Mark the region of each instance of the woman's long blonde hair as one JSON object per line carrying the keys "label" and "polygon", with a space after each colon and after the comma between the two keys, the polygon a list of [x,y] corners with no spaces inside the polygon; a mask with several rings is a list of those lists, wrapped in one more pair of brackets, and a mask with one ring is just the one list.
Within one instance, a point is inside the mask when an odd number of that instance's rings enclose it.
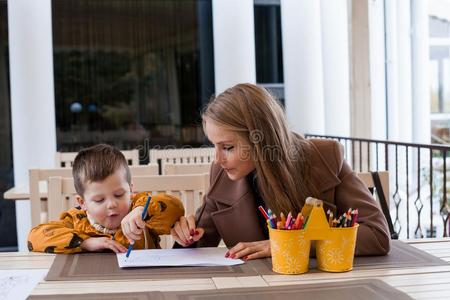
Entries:
{"label": "woman's long blonde hair", "polygon": [[310,144],[300,135],[290,131],[282,108],[279,102],[265,89],[252,84],[238,84],[215,97],[205,108],[202,114],[203,122],[210,120],[227,129],[237,133],[242,140],[250,145],[252,157],[255,165],[258,189],[267,206],[276,213],[299,212],[307,196],[317,196],[314,188],[310,183],[310,166],[308,157],[310,152]]}

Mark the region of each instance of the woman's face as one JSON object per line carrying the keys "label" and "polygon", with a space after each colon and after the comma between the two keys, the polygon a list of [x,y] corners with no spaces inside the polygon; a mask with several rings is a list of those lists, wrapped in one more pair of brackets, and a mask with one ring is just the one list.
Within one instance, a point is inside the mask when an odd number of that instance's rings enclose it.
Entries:
{"label": "woman's face", "polygon": [[256,168],[251,157],[251,145],[241,140],[236,133],[227,129],[208,119],[205,120],[205,132],[208,138],[215,146],[215,161],[220,164],[223,169],[224,169],[231,180],[237,180],[246,176]]}

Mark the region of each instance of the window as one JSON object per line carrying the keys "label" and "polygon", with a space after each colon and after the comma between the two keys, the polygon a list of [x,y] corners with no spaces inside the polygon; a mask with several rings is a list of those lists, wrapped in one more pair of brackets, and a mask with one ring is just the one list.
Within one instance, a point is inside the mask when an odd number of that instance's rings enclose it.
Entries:
{"label": "window", "polygon": [[433,142],[444,143],[450,142],[450,55],[449,49],[450,41],[450,21],[444,18],[434,16],[430,16],[429,20],[430,48],[430,56],[429,67],[430,73],[429,81],[430,79],[431,118],[431,122]]}
{"label": "window", "polygon": [[269,89],[284,103],[283,68],[282,43],[281,26],[281,19],[280,2],[272,0],[256,0],[254,8],[255,36],[256,72],[256,77],[257,83]]}
{"label": "window", "polygon": [[450,25],[449,21],[439,19],[434,17],[430,17],[430,36],[431,40],[430,47],[430,80],[432,91],[431,99],[432,99],[431,113],[450,113],[450,92],[449,94],[450,82],[449,74],[450,68],[449,61],[450,57],[448,45],[443,46],[436,42],[439,38],[450,39]]}
{"label": "window", "polygon": [[181,0],[139,1],[117,0],[110,1],[94,0],[59,0],[52,2],[54,54],[55,97],[58,151],[77,151],[82,147],[104,142],[112,144],[122,149],[134,148],[141,145],[184,145],[201,146],[204,141],[199,112],[214,91],[214,83],[211,0]]}

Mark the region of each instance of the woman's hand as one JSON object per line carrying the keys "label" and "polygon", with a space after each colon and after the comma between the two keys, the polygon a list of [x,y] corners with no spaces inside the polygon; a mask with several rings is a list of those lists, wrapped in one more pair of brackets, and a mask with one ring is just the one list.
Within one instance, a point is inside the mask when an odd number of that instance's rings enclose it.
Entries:
{"label": "woman's hand", "polygon": [[270,240],[262,240],[264,241],[248,242],[241,242],[232,248],[226,253],[225,257],[229,257],[235,259],[241,259],[248,260],[267,257],[271,256]]}
{"label": "woman's hand", "polygon": [[109,249],[115,252],[116,253],[124,253],[128,250],[125,247],[116,241],[111,239],[107,237],[93,237],[85,240],[80,245],[81,249],[91,252],[100,251],[105,249]]}
{"label": "woman's hand", "polygon": [[125,216],[121,222],[122,231],[124,235],[128,240],[130,244],[134,244],[135,241],[141,239],[142,232],[146,225],[142,218],[142,214],[144,207],[142,206],[138,206]]}
{"label": "woman's hand", "polygon": [[183,216],[176,222],[171,230],[171,234],[177,243],[184,247],[188,246],[197,241],[203,236],[204,232],[204,228],[197,228],[195,222],[195,216],[191,215],[187,217]]}

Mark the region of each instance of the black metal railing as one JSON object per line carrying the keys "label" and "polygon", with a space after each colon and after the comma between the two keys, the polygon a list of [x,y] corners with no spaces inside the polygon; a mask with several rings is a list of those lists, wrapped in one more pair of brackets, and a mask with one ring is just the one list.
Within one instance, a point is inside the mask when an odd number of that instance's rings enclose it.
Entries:
{"label": "black metal railing", "polygon": [[306,138],[322,138],[338,140],[344,145],[345,157],[356,172],[383,170],[389,171],[390,177],[390,207],[395,229],[401,238],[446,237],[450,236],[450,207],[448,201],[450,182],[447,183],[447,163],[447,157],[450,152],[450,146],[445,145],[408,143],[380,140],[306,134]]}

